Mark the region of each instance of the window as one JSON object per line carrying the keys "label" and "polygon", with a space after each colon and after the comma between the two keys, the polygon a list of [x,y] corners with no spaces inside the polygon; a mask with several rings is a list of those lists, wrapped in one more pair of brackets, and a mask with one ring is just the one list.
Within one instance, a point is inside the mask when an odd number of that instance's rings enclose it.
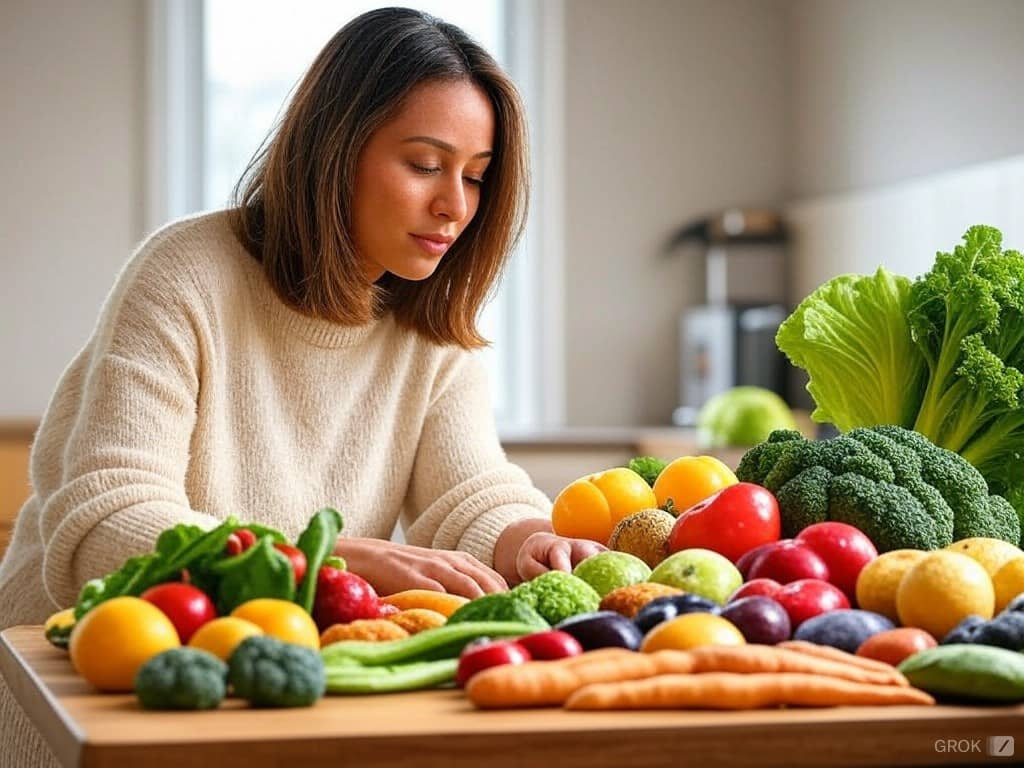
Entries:
{"label": "window", "polygon": [[[224,207],[246,166],[276,122],[293,89],[322,46],[349,19],[365,11],[394,3],[359,0],[308,0],[294,5],[262,0],[151,0],[149,29],[151,110],[148,228],[153,229],[169,219],[195,211]],[[558,52],[559,4],[537,0],[423,0],[410,4],[461,26],[492,53],[519,83],[530,113],[534,194],[527,233],[510,262],[504,280],[481,317],[481,330],[494,345],[482,353],[489,368],[496,419],[502,429],[522,429],[561,422],[561,402],[558,303],[558,270],[548,267],[540,280],[541,249],[557,250],[557,174],[551,160],[557,150],[557,110],[551,107],[557,82],[547,61],[543,81],[539,76],[544,46]]]}

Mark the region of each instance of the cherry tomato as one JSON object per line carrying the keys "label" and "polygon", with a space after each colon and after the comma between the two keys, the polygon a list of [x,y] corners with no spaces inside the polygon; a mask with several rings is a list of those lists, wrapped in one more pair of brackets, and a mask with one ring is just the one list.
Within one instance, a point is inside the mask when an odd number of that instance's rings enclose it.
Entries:
{"label": "cherry tomato", "polygon": [[526,650],[532,659],[539,660],[550,660],[579,655],[583,652],[583,648],[577,639],[568,633],[560,630],[550,630],[535,633],[518,638],[516,642]]}
{"label": "cherry tomato", "polygon": [[509,664],[521,664],[530,660],[530,653],[516,641],[508,640],[498,640],[490,643],[465,648],[460,655],[456,675],[456,684],[460,687],[464,687],[471,677],[477,673],[491,667]]}
{"label": "cherry tomato", "polygon": [[226,553],[231,556],[237,555],[253,546],[257,539],[256,535],[250,530],[245,528],[240,528],[230,534],[227,539],[225,547]]}
{"label": "cherry tomato", "polygon": [[667,540],[669,553],[691,548],[704,548],[720,553],[735,563],[746,552],[763,544],[778,540],[781,534],[781,524],[778,504],[773,494],[763,487],[750,483],[741,482],[727,487],[689,508],[678,517]]}
{"label": "cherry tomato", "polygon": [[178,583],[163,583],[150,588],[143,592],[139,597],[155,606],[168,617],[175,628],[182,644],[185,645],[199,627],[217,617],[216,610],[210,598],[203,592],[190,584]]}
{"label": "cherry tomato", "polygon": [[294,573],[296,586],[301,582],[307,570],[307,560],[305,554],[299,549],[291,545],[280,543],[274,543],[274,548],[287,556],[291,562]]}

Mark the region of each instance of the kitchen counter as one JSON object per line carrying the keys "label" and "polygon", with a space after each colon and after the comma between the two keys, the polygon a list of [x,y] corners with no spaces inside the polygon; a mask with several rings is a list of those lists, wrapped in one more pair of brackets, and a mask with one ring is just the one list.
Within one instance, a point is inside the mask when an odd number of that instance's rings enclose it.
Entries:
{"label": "kitchen counter", "polygon": [[[46,643],[40,627],[15,627],[0,633],[0,671],[64,766],[90,768],[144,764],[153,768],[293,766],[307,768],[342,765],[393,768],[553,766],[572,768],[675,766],[684,764],[709,768],[746,765],[763,767],[1011,764],[1014,758],[986,757],[990,737],[1018,734],[1024,751],[1024,707],[874,707],[734,712],[567,712],[556,709],[477,712],[457,689],[358,697],[327,697],[311,708],[257,710],[234,699],[209,712],[148,712],[140,709],[132,695],[97,694],[73,672],[67,655]],[[980,751],[948,751],[948,739],[960,748]]]}

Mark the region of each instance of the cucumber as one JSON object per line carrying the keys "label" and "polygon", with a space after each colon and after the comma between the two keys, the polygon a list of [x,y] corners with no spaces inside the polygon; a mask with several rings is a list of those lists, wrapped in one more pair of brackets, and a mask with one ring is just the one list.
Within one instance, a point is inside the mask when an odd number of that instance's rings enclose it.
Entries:
{"label": "cucumber", "polygon": [[1024,654],[992,646],[961,644],[950,644],[924,650],[904,660],[898,668],[913,686],[935,695],[1003,703],[1024,702]]}

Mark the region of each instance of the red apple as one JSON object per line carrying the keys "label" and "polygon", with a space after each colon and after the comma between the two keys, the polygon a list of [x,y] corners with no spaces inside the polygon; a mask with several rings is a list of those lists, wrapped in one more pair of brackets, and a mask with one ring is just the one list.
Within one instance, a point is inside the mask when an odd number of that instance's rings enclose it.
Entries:
{"label": "red apple", "polygon": [[729,597],[728,602],[732,602],[743,597],[758,596],[772,597],[782,588],[782,584],[772,579],[766,578],[757,578],[744,583]]}
{"label": "red apple", "polygon": [[763,544],[779,540],[781,528],[778,504],[773,494],[764,487],[749,482],[740,482],[724,488],[681,513],[673,526],[668,539],[668,550],[670,554],[686,549],[702,548],[718,552],[734,563],[748,551]]}
{"label": "red apple", "polygon": [[771,597],[783,606],[790,618],[794,633],[801,623],[815,616],[829,611],[849,608],[850,604],[844,593],[835,586],[824,580],[811,578],[799,580],[786,584]]}
{"label": "red apple", "polygon": [[867,564],[878,556],[877,548],[866,535],[854,526],[839,522],[823,522],[811,525],[804,529],[797,535],[796,540],[805,542],[825,563],[829,572],[828,580],[844,592],[852,604],[855,600],[857,576]]}
{"label": "red apple", "polygon": [[748,573],[748,579],[769,578],[784,584],[802,579],[817,579],[825,581],[829,580],[829,571],[824,561],[806,542],[790,539],[777,542],[756,557],[750,567]]}

